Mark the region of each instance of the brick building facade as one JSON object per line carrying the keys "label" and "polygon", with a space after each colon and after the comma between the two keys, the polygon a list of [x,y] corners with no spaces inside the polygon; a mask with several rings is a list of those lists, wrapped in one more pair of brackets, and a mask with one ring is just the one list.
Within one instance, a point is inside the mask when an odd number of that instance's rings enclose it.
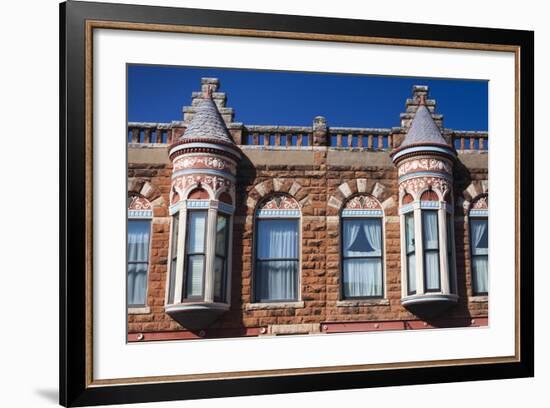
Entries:
{"label": "brick building facade", "polygon": [[183,120],[169,123],[128,123],[128,341],[137,341],[225,337],[481,326],[488,325],[487,250],[488,186],[487,133],[446,129],[426,86],[415,86],[400,119],[400,126],[389,129],[332,127],[325,117],[314,117],[311,126],[255,126],[237,123],[216,78],[203,78],[200,92],[193,93],[191,106],[183,108]]}

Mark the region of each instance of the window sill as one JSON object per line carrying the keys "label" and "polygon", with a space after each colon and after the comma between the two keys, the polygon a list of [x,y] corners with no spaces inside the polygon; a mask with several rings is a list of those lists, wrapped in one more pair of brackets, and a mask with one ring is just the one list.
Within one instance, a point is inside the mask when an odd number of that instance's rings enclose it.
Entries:
{"label": "window sill", "polygon": [[284,302],[262,303],[250,303],[245,305],[245,310],[269,310],[276,309],[299,308],[303,308],[306,306],[302,300],[297,302]]}
{"label": "window sill", "polygon": [[358,299],[356,300],[340,300],[336,302],[336,307],[347,307],[368,306],[386,306],[390,304],[389,299]]}
{"label": "window sill", "polygon": [[144,307],[128,307],[128,314],[131,315],[135,315],[150,314],[150,307],[146,306]]}
{"label": "window sill", "polygon": [[469,296],[468,301],[471,303],[484,303],[488,302],[488,295],[478,295],[480,296],[475,295],[470,297]]}

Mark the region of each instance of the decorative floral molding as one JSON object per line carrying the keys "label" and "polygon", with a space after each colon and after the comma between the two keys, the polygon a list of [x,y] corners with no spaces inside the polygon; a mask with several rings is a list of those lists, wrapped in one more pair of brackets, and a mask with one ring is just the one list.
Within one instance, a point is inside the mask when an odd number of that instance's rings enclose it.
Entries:
{"label": "decorative floral molding", "polygon": [[474,202],[471,208],[472,209],[488,209],[488,198],[487,196],[483,196],[474,201]]}
{"label": "decorative floral molding", "polygon": [[451,191],[451,187],[450,183],[446,180],[442,178],[434,177],[418,177],[416,178],[409,179],[400,183],[399,187],[399,191],[401,198],[404,194],[408,193],[412,194],[414,197],[418,199],[418,194],[422,191],[429,187],[433,190],[439,193],[440,200],[444,200],[447,193]]}
{"label": "decorative floral molding", "polygon": [[128,195],[137,195],[141,196],[145,198],[150,202],[155,202],[161,197],[161,193],[158,187],[152,183],[146,180],[137,178],[128,178]]}
{"label": "decorative floral molding", "polygon": [[175,160],[173,166],[174,166],[173,170],[175,171],[183,169],[196,168],[206,168],[220,170],[227,170],[235,174],[236,169],[234,165],[230,162],[226,160],[216,157],[208,156],[181,156]]}
{"label": "decorative floral molding", "polygon": [[151,210],[152,206],[150,202],[145,198],[140,196],[134,195],[128,198],[129,203],[128,205],[128,209],[131,210]]}
{"label": "decorative floral molding", "polygon": [[415,172],[420,170],[425,171],[438,171],[447,173],[452,175],[452,168],[446,161],[430,158],[422,158],[420,159],[415,159],[406,161],[402,163],[399,167],[398,172],[398,176],[402,176],[412,172]]}
{"label": "decorative floral molding", "polygon": [[172,183],[172,187],[182,195],[185,190],[189,187],[195,185],[207,186],[215,193],[220,189],[224,188],[230,190],[234,188],[233,183],[229,180],[223,177],[213,176],[201,174],[195,175],[185,175],[175,178]]}
{"label": "decorative floral molding", "polygon": [[380,209],[381,207],[380,203],[370,195],[357,195],[352,198],[345,203],[345,209]]}
{"label": "decorative floral molding", "polygon": [[278,194],[271,197],[260,205],[259,210],[294,210],[300,208],[299,203],[294,199],[286,195]]}

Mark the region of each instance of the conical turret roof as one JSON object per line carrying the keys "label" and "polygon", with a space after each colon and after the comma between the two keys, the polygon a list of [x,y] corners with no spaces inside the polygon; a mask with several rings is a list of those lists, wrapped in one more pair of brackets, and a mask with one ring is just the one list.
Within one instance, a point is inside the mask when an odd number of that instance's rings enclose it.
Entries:
{"label": "conical turret roof", "polygon": [[216,140],[227,143],[234,143],[234,142],[216,105],[208,92],[207,96],[202,98],[197,107],[196,111],[183,135],[180,138],[181,141],[193,139],[203,139],[211,141]]}
{"label": "conical turret roof", "polygon": [[427,107],[422,103],[418,108],[414,117],[411,125],[400,147],[402,148],[413,145],[428,144],[447,145],[447,143],[443,137],[438,127],[432,117]]}
{"label": "conical turret roof", "polygon": [[425,96],[421,94],[420,102],[412,121],[403,141],[398,148],[393,150],[390,154],[394,163],[412,154],[423,154],[427,153],[436,154],[443,154],[455,158],[456,154],[453,148],[445,139],[425,103]]}

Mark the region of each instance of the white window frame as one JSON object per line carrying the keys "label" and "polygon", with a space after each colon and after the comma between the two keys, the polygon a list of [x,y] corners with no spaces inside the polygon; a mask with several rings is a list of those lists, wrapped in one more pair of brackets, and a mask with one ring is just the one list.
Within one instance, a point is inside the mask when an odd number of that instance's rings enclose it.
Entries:
{"label": "white window frame", "polygon": [[[484,297],[488,296],[489,292],[476,292],[474,289],[474,273],[475,275],[473,260],[474,257],[473,252],[472,236],[471,229],[472,229],[470,219],[482,219],[486,220],[488,227],[489,223],[489,218],[488,209],[470,209],[468,213],[468,231],[470,254],[469,252],[470,258],[471,292],[473,297]],[[487,259],[489,259],[489,252],[487,255]],[[489,272],[487,270],[487,275]]]}
{"label": "white window frame", "polygon": [[[341,301],[373,301],[387,299],[386,265],[386,221],[384,211],[381,209],[342,209],[340,216],[340,243],[339,247],[340,259],[340,292],[339,296]],[[381,243],[382,241],[381,255],[382,292],[380,296],[362,297],[345,297],[343,285],[344,267],[343,229],[344,219],[354,219],[374,218],[379,219],[381,223]]]}
{"label": "white window frame", "polygon": [[[303,307],[302,300],[302,218],[301,209],[289,210],[265,210],[258,208],[254,212],[253,229],[252,262],[251,269],[252,273],[251,278],[251,288],[250,286],[251,302],[249,305],[275,305],[296,306]],[[298,235],[297,242],[298,265],[297,269],[296,286],[296,299],[290,300],[286,300],[260,301],[257,299],[256,288],[257,270],[256,266],[257,256],[257,246],[258,220],[284,220],[286,219],[297,220],[297,231]],[[273,194],[265,198],[260,205],[268,201],[278,194]],[[294,197],[288,195],[286,196],[297,202]]]}
{"label": "white window frame", "polygon": [[[399,210],[400,218],[401,254],[402,299],[418,297],[426,295],[435,295],[439,294],[456,296],[457,281],[454,237],[454,224],[453,205],[443,201],[423,201],[417,199],[407,204],[402,205]],[[438,291],[426,291],[425,279],[424,262],[425,255],[424,251],[422,211],[437,211],[438,216],[439,266],[440,287]],[[408,294],[408,285],[406,243],[406,236],[405,215],[413,212],[414,220],[414,235],[416,260],[416,293],[412,294]],[[447,217],[450,217],[452,243],[450,243],[452,248],[452,257],[449,259],[448,252],[447,231]],[[419,192],[418,197],[423,195]],[[450,291],[453,287],[454,291]]]}
{"label": "white window frame", "polygon": [[[150,230],[149,239],[148,257],[146,277],[145,300],[143,305],[130,305],[126,301],[127,311],[128,314],[146,314],[150,313],[150,308],[148,305],[149,279],[151,264],[151,254],[153,238],[153,210],[133,210],[127,209],[127,223],[133,220],[145,220],[149,221],[149,226]],[[126,290],[128,293],[128,254],[126,254]],[[126,239],[128,239],[128,224],[126,227]]]}
{"label": "white window frame", "polygon": [[[172,269],[171,249],[173,245],[177,245],[175,276],[173,288],[170,287],[170,273],[167,273],[166,284],[165,305],[170,306],[181,304],[211,304],[230,305],[231,301],[232,248],[233,244],[234,206],[212,198],[210,193],[208,199],[183,199],[169,208],[169,212],[172,217],[171,229],[170,234],[168,272]],[[203,286],[203,295],[201,299],[195,297],[186,299],[184,293],[185,267],[187,235],[187,221],[189,213],[194,210],[203,210],[207,211],[204,279]],[[225,301],[214,301],[214,272],[217,214],[222,214],[228,217],[228,228],[227,257],[225,297]],[[179,213],[178,242],[172,242],[173,232],[173,216]]]}

